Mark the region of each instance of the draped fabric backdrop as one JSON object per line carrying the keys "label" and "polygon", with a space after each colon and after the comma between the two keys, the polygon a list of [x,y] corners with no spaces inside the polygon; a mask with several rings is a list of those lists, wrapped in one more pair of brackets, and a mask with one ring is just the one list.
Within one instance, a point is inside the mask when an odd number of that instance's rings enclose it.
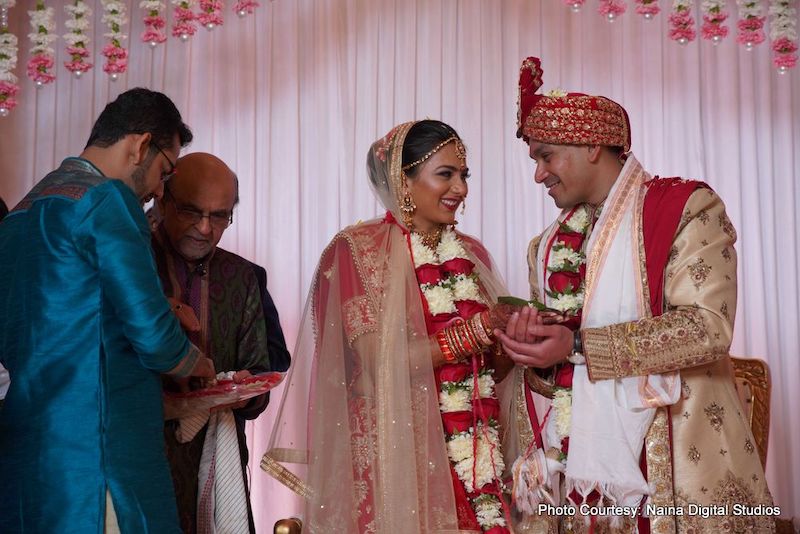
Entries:
{"label": "draped fabric backdrop", "polygon": [[[773,385],[768,480],[784,516],[800,515],[800,388],[798,268],[800,244],[796,206],[800,203],[800,67],[780,77],[772,66],[768,42],[747,53],[735,40],[735,14],[729,20],[731,35],[717,47],[701,39],[683,47],[667,39],[669,2],[661,1],[664,12],[648,23],[632,9],[612,25],[600,17],[591,1],[576,15],[558,0],[265,0],[254,15],[240,20],[226,7],[225,25],[210,32],[203,28],[187,43],[171,38],[153,51],[138,39],[143,29],[138,1],[129,0],[130,70],[114,83],[102,72],[100,2],[95,2],[92,31],[95,68],[78,81],[64,69],[64,41],[57,41],[57,81],[37,92],[29,80],[22,79],[21,104],[0,123],[0,194],[11,207],[64,157],[81,152],[93,122],[105,104],[125,89],[143,85],[171,95],[196,136],[188,151],[208,151],[224,159],[241,179],[241,203],[221,245],[265,266],[291,349],[318,255],[339,228],[381,213],[366,181],[365,156],[370,143],[399,122],[417,118],[439,118],[453,125],[466,141],[472,177],[466,211],[458,228],[479,237],[493,254],[514,294],[527,295],[526,243],[557,215],[551,200],[533,180],[534,165],[515,133],[518,67],[527,54],[543,57],[544,89],[559,88],[609,96],[625,105],[631,117],[634,153],[652,173],[704,179],[722,196],[739,234],[739,304],[732,354],[766,358],[771,368]],[[291,495],[258,468],[281,392],[276,393],[268,411],[249,429],[253,506],[260,532],[270,532],[272,521],[295,511]],[[10,12],[10,27],[21,39],[18,74],[24,74],[29,48],[27,11],[35,2],[20,0]],[[62,2],[54,2],[59,34],[64,34]]]}

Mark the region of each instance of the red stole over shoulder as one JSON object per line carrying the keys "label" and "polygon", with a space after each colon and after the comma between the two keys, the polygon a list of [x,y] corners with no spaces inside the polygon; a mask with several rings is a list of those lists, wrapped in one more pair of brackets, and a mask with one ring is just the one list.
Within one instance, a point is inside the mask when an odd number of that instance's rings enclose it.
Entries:
{"label": "red stole over shoulder", "polygon": [[686,203],[693,192],[700,188],[710,188],[706,183],[673,177],[669,178],[655,177],[642,185],[647,189],[643,205],[642,226],[651,310],[653,316],[659,316],[663,313],[664,297],[664,274],[670,251]]}

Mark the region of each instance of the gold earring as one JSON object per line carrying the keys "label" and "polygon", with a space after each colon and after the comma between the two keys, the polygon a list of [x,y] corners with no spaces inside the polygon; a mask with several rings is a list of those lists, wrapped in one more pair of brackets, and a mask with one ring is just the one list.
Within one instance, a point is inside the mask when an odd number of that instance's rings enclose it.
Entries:
{"label": "gold earring", "polygon": [[411,196],[409,191],[405,188],[405,193],[400,207],[403,220],[407,229],[411,230],[413,225],[412,220],[413,215],[416,209],[416,206]]}

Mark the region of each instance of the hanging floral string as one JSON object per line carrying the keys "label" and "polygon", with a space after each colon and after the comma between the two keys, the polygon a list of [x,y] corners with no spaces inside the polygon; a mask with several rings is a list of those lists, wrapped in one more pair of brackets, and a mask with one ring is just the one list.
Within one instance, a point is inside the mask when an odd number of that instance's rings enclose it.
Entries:
{"label": "hanging floral string", "polygon": [[214,27],[223,25],[224,22],[222,14],[222,10],[224,6],[222,0],[199,0],[200,11],[197,18],[200,24],[204,26],[211,31]]}
{"label": "hanging floral string", "polygon": [[572,12],[576,13],[580,12],[581,9],[586,0],[563,0],[566,5],[569,6]]}
{"label": "hanging floral string", "polygon": [[195,22],[197,16],[194,12],[195,0],[172,0],[172,4],[175,6],[174,13],[174,17],[175,21],[172,28],[172,35],[179,38],[186,43],[189,37],[195,34],[197,29]]}
{"label": "hanging floral string", "polygon": [[147,43],[154,49],[157,45],[166,41],[166,36],[163,30],[166,26],[166,20],[162,15],[165,5],[161,0],[142,0],[139,5],[145,12],[144,20],[145,29],[141,35],[141,41]]}
{"label": "hanging floral string", "polygon": [[626,10],[627,6],[623,0],[600,0],[599,4],[598,11],[602,16],[606,17],[609,22],[613,22],[619,16],[623,14]]}
{"label": "hanging floral string", "polygon": [[8,10],[15,5],[15,0],[0,0],[0,117],[6,117],[17,104],[15,97],[19,89],[17,82],[18,80],[13,71],[16,67],[18,55],[18,38],[8,30]]}
{"label": "hanging floral string", "polygon": [[669,32],[669,38],[681,44],[685,44],[694,40],[696,35],[694,27],[694,20],[692,14],[692,4],[691,0],[674,0],[672,13],[669,18],[671,28]]}
{"label": "hanging floral string", "polygon": [[49,45],[58,37],[53,33],[55,29],[54,16],[54,11],[52,7],[46,7],[44,0],[37,0],[35,10],[29,12],[30,22],[33,32],[28,35],[32,43],[31,52],[32,56],[27,65],[27,76],[39,87],[52,82],[56,77],[51,71],[54,65],[54,51]]}
{"label": "hanging floral string", "polygon": [[661,11],[657,0],[635,0],[637,5],[636,8],[636,13],[643,16],[647,20],[651,19]]}
{"label": "hanging floral string", "polygon": [[92,11],[83,0],[76,0],[71,4],[65,5],[65,10],[68,16],[64,26],[70,31],[63,36],[67,45],[66,49],[67,53],[71,56],[71,60],[64,63],[65,67],[77,77],[80,77],[94,65],[88,61],[90,53],[87,47],[90,40],[88,34]]}
{"label": "hanging floral string", "polygon": [[770,36],[772,40],[772,48],[774,52],[773,62],[781,74],[785,73],[796,65],[798,57],[796,53],[798,49],[797,42],[798,38],[797,29],[797,11],[793,4],[794,0],[773,0],[770,6],[769,12],[771,16],[770,25]]}
{"label": "hanging floral string", "polygon": [[716,45],[728,34],[728,28],[724,23],[728,16],[725,6],[725,0],[702,0],[701,7],[703,14],[703,24],[701,28],[703,39],[710,40]]}
{"label": "hanging floral string", "polygon": [[102,21],[108,24],[109,28],[109,32],[103,35],[109,39],[109,43],[104,47],[102,53],[107,59],[106,63],[104,66],[104,71],[109,74],[112,80],[116,80],[119,74],[124,73],[127,69],[127,63],[128,53],[126,49],[122,47],[122,42],[128,37],[122,31],[122,27],[128,22],[125,13],[126,7],[124,3],[117,0],[101,0],[104,10]]}
{"label": "hanging floral string", "polygon": [[244,17],[249,14],[253,14],[255,9],[261,5],[257,1],[253,0],[238,0],[234,6],[233,10],[237,13],[239,17]]}
{"label": "hanging floral string", "polygon": [[747,51],[752,50],[753,46],[759,44],[765,40],[765,35],[763,29],[765,18],[763,15],[763,8],[761,0],[737,0],[739,11],[739,19],[737,23],[738,32],[737,37],[738,42],[743,45]]}

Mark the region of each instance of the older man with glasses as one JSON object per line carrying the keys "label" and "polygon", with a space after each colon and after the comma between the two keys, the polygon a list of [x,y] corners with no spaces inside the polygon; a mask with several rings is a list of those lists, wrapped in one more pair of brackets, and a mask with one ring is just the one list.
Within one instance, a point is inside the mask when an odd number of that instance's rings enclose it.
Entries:
{"label": "older man with glasses", "polygon": [[[289,358],[276,309],[266,287],[266,273],[263,268],[217,246],[224,232],[233,221],[233,210],[238,201],[238,179],[225,163],[211,154],[193,153],[178,160],[173,178],[165,184],[163,197],[158,200],[158,211],[162,219],[153,234],[153,248],[164,289],[179,314],[188,315],[195,328],[189,328],[188,336],[212,358],[218,371],[235,371],[234,380],[241,380],[254,373],[272,370],[283,371],[288,368]],[[165,436],[177,497],[182,530],[195,533],[203,525],[214,525],[218,532],[255,532],[249,501],[246,466],[248,456],[244,431],[245,421],[257,417],[267,406],[268,394],[204,416],[165,422]],[[231,450],[238,459],[235,472],[223,475],[221,461],[209,462],[213,450]],[[232,443],[221,443],[224,435],[236,435]],[[179,387],[168,380],[164,387]],[[204,497],[198,500],[198,485]],[[226,508],[215,510],[214,502]]]}

